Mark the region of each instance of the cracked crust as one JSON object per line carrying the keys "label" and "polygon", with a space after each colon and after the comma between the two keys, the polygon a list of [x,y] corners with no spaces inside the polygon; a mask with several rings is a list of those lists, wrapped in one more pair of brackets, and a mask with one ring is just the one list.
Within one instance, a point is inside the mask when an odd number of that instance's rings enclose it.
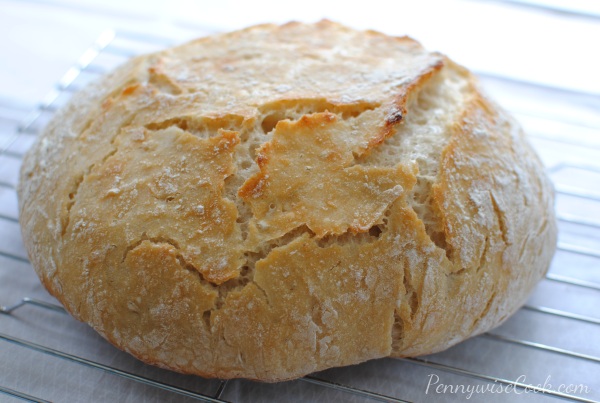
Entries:
{"label": "cracked crust", "polygon": [[33,265],[45,286],[75,317],[90,324],[110,342],[149,363],[182,372],[221,378],[242,377],[267,381],[291,379],[315,371],[387,356],[411,356],[434,353],[498,325],[518,308],[547,269],[555,248],[556,232],[551,184],[517,124],[479,91],[472,74],[440,54],[428,52],[410,38],[392,38],[373,31],[358,32],[325,20],[316,24],[261,25],[233,33],[200,39],[159,53],[135,58],[77,95],[54,119],[25,158],[18,190],[24,239]]}
{"label": "cracked crust", "polygon": [[[382,222],[384,212],[404,191],[414,174],[400,163],[395,167],[366,167],[359,165],[352,165],[354,161],[353,153],[365,143],[370,144],[371,140],[357,129],[373,118],[361,119],[366,113],[349,123],[328,112],[307,114],[294,123],[288,120],[280,121],[274,129],[271,141],[263,143],[257,152],[259,172],[249,178],[237,193],[251,208],[253,215],[250,223],[249,242],[251,246],[270,239],[277,238],[301,225],[306,225],[319,239],[331,234],[338,235],[348,231],[355,233],[365,232],[375,225]],[[360,134],[355,137],[347,137],[353,131]],[[323,191],[326,183],[328,192]]]}

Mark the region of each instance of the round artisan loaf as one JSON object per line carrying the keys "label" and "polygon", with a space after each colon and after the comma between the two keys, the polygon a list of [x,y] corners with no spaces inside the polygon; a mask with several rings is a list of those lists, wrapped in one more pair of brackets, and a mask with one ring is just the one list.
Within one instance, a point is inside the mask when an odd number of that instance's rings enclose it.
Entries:
{"label": "round artisan loaf", "polygon": [[556,232],[551,184],[518,125],[479,91],[473,75],[444,56],[426,51],[415,40],[353,30],[328,21],[313,24],[264,25],[199,40],[154,54],[137,57],[78,94],[55,117],[24,159],[19,190],[22,230],[31,261],[45,286],[75,317],[88,323],[110,342],[146,362],[183,372],[222,378],[241,377],[270,381],[294,378],[315,371],[387,356],[413,356],[437,352],[498,325],[522,305],[528,294],[546,272],[555,248]]}

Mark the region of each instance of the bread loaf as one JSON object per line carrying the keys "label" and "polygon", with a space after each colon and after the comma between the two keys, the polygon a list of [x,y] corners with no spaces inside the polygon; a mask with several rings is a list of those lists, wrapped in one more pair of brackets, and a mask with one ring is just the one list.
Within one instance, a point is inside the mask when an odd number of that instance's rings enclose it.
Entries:
{"label": "bread loaf", "polygon": [[53,119],[25,157],[18,189],[23,236],[31,261],[44,285],[74,317],[88,323],[111,343],[146,362],[181,372],[221,378],[241,377],[266,381],[286,380],[331,367],[353,364],[380,357],[416,356],[440,351],[500,324],[523,304],[531,290],[546,272],[555,249],[556,235],[552,188],[540,162],[515,120],[481,92],[472,74],[443,55],[429,52],[409,37],[390,37],[374,31],[358,31],[327,21],[311,24],[262,25],[197,40],[171,49],[134,58],[79,93]]}

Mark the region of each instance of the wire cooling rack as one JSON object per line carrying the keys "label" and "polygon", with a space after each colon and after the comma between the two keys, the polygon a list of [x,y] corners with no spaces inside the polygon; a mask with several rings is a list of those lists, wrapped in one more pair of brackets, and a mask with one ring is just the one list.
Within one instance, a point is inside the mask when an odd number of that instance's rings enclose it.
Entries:
{"label": "wire cooling rack", "polygon": [[561,399],[582,402],[600,402],[600,206],[600,96],[538,85],[505,77],[480,74],[484,88],[520,120],[543,159],[555,184],[560,232],[558,250],[550,270],[525,306],[502,326],[441,353],[419,358],[374,360],[360,365],[329,370],[293,381],[276,384],[265,384],[241,380],[221,381],[181,375],[145,365],[109,345],[86,326],[72,319],[41,287],[30,266],[20,238],[15,187],[22,156],[49,118],[79,88],[135,54],[154,50],[173,44],[171,39],[130,32],[107,31],[58,82],[50,95],[29,114],[7,105],[0,116],[0,301],[0,312],[0,401],[18,399],[35,402],[58,401],[215,401],[382,401],[386,402],[429,401],[550,401]]}

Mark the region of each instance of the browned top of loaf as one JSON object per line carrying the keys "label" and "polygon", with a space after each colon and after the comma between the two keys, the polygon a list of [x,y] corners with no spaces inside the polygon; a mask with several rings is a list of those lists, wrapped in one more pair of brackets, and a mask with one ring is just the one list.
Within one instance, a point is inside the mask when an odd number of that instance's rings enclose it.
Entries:
{"label": "browned top of loaf", "polygon": [[153,364],[207,376],[282,380],[321,369],[389,355],[415,355],[437,351],[498,324],[515,310],[548,266],[555,239],[551,189],[540,163],[514,122],[480,93],[470,73],[439,54],[428,52],[410,38],[393,38],[373,31],[359,32],[325,20],[316,24],[265,25],[194,41],[156,54],[137,57],[82,92],[58,114],[25,159],[19,191],[24,237],[32,262],[47,288],[78,318],[86,321],[114,344]]}

